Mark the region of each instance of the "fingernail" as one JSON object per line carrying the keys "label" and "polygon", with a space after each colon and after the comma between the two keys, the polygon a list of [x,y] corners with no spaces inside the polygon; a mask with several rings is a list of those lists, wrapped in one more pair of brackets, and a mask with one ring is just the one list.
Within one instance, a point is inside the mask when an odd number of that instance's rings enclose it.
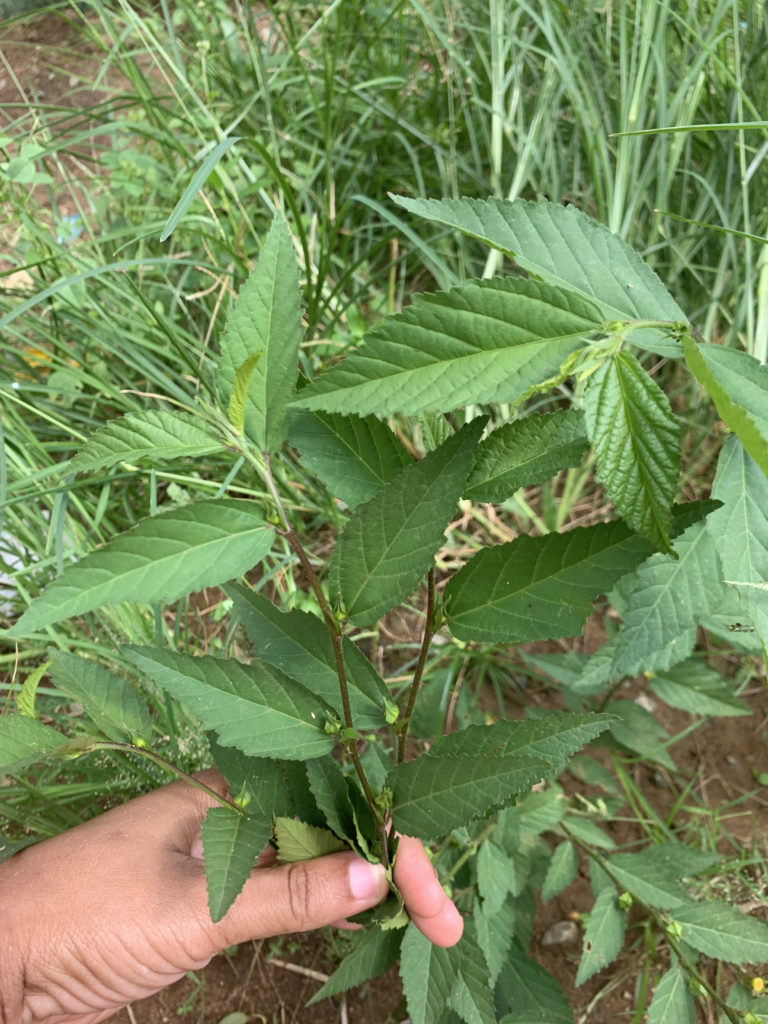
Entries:
{"label": "fingernail", "polygon": [[352,895],[357,899],[366,900],[380,894],[383,888],[382,882],[385,878],[385,872],[382,864],[372,864],[360,858],[350,861],[348,871],[349,884]]}

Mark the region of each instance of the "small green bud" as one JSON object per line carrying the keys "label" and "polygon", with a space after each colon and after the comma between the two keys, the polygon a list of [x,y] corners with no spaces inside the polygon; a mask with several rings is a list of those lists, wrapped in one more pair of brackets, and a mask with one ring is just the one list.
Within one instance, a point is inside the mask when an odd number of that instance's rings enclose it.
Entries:
{"label": "small green bud", "polygon": [[629,910],[634,901],[633,896],[628,892],[624,891],[619,895],[618,900],[619,907],[623,910]]}
{"label": "small green bud", "polygon": [[399,719],[399,708],[395,703],[385,699],[385,719],[388,724],[394,724]]}

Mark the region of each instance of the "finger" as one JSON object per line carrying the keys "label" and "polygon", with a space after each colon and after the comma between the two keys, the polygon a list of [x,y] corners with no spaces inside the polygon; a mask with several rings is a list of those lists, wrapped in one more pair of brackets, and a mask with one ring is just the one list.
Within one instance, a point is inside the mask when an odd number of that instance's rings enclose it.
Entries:
{"label": "finger", "polygon": [[220,949],[243,941],[299,931],[312,930],[350,917],[374,906],[384,899],[389,889],[383,866],[371,864],[351,853],[344,852],[306,861],[257,870],[253,872],[244,889],[224,919],[213,927],[217,945]]}
{"label": "finger", "polygon": [[463,919],[442,888],[432,865],[421,842],[411,837],[400,836],[394,867],[394,881],[402,895],[410,917],[426,937],[439,946],[451,946],[460,940],[463,930]]}

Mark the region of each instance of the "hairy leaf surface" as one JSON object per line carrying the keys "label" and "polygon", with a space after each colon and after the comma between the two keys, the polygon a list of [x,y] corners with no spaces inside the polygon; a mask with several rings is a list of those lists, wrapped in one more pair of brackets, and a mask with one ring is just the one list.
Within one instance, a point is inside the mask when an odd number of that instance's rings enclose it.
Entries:
{"label": "hairy leaf surface", "polygon": [[747,452],[758,465],[764,474],[768,476],[768,368],[747,353],[720,345],[704,344],[698,345],[691,337],[684,337],[682,343],[688,367],[713,400],[721,418],[738,436]]}
{"label": "hairy leaf surface", "polygon": [[[267,598],[239,584],[232,583],[223,589],[232,598],[235,610],[260,658],[300,682],[343,717],[335,659],[331,640],[324,624],[316,615],[296,609],[282,613]],[[344,638],[343,651],[352,713],[358,729],[377,728],[385,723],[386,702],[390,699],[389,690],[370,662],[350,639]]]}
{"label": "hairy leaf surface", "polygon": [[472,923],[468,922],[457,948],[459,954],[455,979],[449,999],[449,1004],[467,1024],[496,1024],[496,1016],[492,989],[489,980],[489,969],[483,952],[477,941]]}
{"label": "hairy leaf surface", "polygon": [[142,521],[135,527],[68,567],[36,600],[6,635],[21,636],[68,617],[82,614],[104,605],[132,601],[169,603],[188,593],[210,586],[215,586],[241,575],[261,560],[270,550],[274,537],[273,532],[249,500],[212,499],[170,509]]}
{"label": "hairy leaf surface", "polygon": [[58,652],[52,662],[50,671],[52,680],[57,688],[80,703],[85,711],[103,733],[117,742],[134,741],[138,739],[150,740],[152,733],[152,724],[147,706],[135,688],[122,679],[95,662],[66,652]]}
{"label": "hairy leaf surface", "polygon": [[689,898],[679,882],[680,874],[672,865],[662,866],[651,850],[628,854],[616,854],[609,859],[610,868],[618,884],[644,903],[657,909],[668,910],[688,902]]}
{"label": "hairy leaf surface", "polygon": [[518,402],[529,389],[555,376],[566,359],[602,325],[603,315],[594,303],[570,292],[529,279],[498,278],[472,282],[448,292],[415,294],[413,304],[398,315],[388,318],[367,335],[364,344],[302,391],[294,404],[303,408],[342,412],[392,414],[399,411],[412,415],[426,410],[444,412],[469,403]]}
{"label": "hairy leaf surface", "polygon": [[576,848],[570,841],[563,841],[554,849],[541,890],[541,899],[546,902],[558,895],[571,884],[578,872],[578,856]]}
{"label": "hairy leaf surface", "polygon": [[204,856],[209,910],[213,921],[217,922],[224,916],[242,889],[256,863],[259,853],[263,850],[272,834],[272,819],[264,817],[249,817],[224,807],[213,807],[208,810],[203,823],[201,834]]}
{"label": "hairy leaf surface", "polygon": [[284,863],[292,863],[323,856],[346,849],[346,845],[327,829],[308,824],[293,818],[278,818],[275,822],[275,838],[277,843],[279,860]]}
{"label": "hairy leaf surface", "polygon": [[211,426],[185,413],[149,410],[139,413],[131,413],[107,423],[94,434],[77,453],[67,467],[68,473],[93,472],[123,462],[131,463],[146,460],[155,465],[163,464],[181,457],[197,457],[221,450],[222,442],[213,434]]}
{"label": "hairy leaf surface", "polygon": [[435,839],[505,804],[537,782],[550,767],[548,762],[514,755],[498,756],[439,756],[431,753],[398,765],[388,775],[388,785],[393,792],[392,820],[395,828],[404,833],[424,839]]}
{"label": "hairy leaf surface", "polygon": [[59,732],[35,719],[22,714],[11,712],[0,715],[0,771],[7,772],[18,771],[30,764],[43,760],[65,745],[67,738]]}
{"label": "hairy leaf surface", "polygon": [[359,625],[370,624],[395,605],[406,599],[429,570],[470,472],[475,446],[485,426],[485,417],[467,424],[440,447],[419,462],[405,468],[372,499],[357,509],[339,538],[333,555],[331,577],[337,580],[342,604],[352,622]]}
{"label": "hairy leaf surface", "polygon": [[687,975],[676,962],[662,977],[657,984],[650,1004],[648,1008],[647,1024],[695,1024],[696,1016],[695,1005],[689,987]]}
{"label": "hairy leaf surface", "polygon": [[450,580],[444,592],[450,630],[458,639],[510,643],[577,635],[592,611],[592,600],[608,591],[622,576],[635,568],[651,551],[649,544],[622,522],[617,521],[538,537],[523,535],[508,543],[481,550]]}
{"label": "hairy leaf surface", "polygon": [[577,973],[575,984],[579,986],[615,960],[623,946],[626,927],[626,913],[618,907],[615,890],[608,888],[600,892],[590,913],[588,922],[583,937],[583,952]]}
{"label": "hairy leaf surface", "polygon": [[497,988],[497,1000],[510,1012],[502,1018],[500,1024],[532,1024],[537,1021],[547,1024],[574,1024],[573,1014],[557,981],[542,967],[527,955],[516,940],[511,947],[509,956],[501,972]]}
{"label": "hairy leaf surface", "polygon": [[719,901],[702,901],[673,909],[671,916],[676,923],[682,926],[682,938],[686,943],[705,955],[729,963],[763,963],[768,961],[768,923],[741,912],[735,907]]}
{"label": "hairy leaf surface", "polygon": [[293,808],[283,774],[282,766],[270,758],[248,756],[236,748],[221,746],[212,735],[209,739],[212,756],[217,767],[228,783],[230,795],[240,803],[251,817],[260,817],[271,821],[276,816],[288,816]]}
{"label": "hairy leaf surface", "polygon": [[299,683],[260,661],[247,666],[235,660],[226,660],[208,656],[199,657],[155,648],[129,646],[123,650],[128,659],[162,688],[182,701],[207,729],[217,731],[221,745],[234,746],[250,756],[275,757],[291,760],[306,760],[329,752],[334,746],[334,739],[325,733],[326,709],[322,702]]}
{"label": "hairy leaf surface", "polygon": [[490,985],[494,985],[506,960],[515,932],[516,915],[513,900],[507,899],[498,910],[492,913],[479,900],[475,898],[473,918],[475,923],[478,943],[484,954],[488,965]]}
{"label": "hairy leaf surface", "polygon": [[658,549],[670,551],[671,508],[677,487],[680,469],[679,424],[672,412],[667,397],[630,352],[622,351],[603,363],[588,380],[584,393],[586,426],[597,458],[596,474],[620,516],[634,529],[641,533]]}
{"label": "hairy leaf surface", "polygon": [[443,1014],[454,983],[458,953],[455,947],[447,949],[435,946],[424,937],[414,924],[410,922],[403,936],[400,961],[400,972],[411,1024],[443,1024]]}
{"label": "hairy leaf surface", "polygon": [[320,479],[334,496],[342,500],[351,509],[375,496],[384,484],[391,481],[401,469],[412,462],[411,456],[389,427],[374,416],[363,417],[321,412],[312,413],[296,409],[289,422],[289,442],[299,450],[302,463]]}
{"label": "hairy leaf surface", "polygon": [[[423,218],[454,228],[503,252],[515,261],[519,267],[537,278],[572,291],[599,304],[605,319],[685,321],[685,316],[655,273],[622,239],[571,205],[566,206],[544,201],[485,199],[413,199],[391,196],[397,204]],[[665,338],[665,332],[655,329],[633,332],[632,342],[664,355],[679,359],[680,347]]]}
{"label": "hairy leaf surface", "polygon": [[232,397],[238,370],[247,365],[249,358],[261,353],[259,363],[252,367],[244,413],[245,434],[261,449],[273,452],[280,447],[285,436],[287,406],[295,392],[299,347],[303,334],[301,320],[299,271],[291,234],[282,215],[276,214],[255,267],[242,289],[228,317],[222,338],[217,381],[222,406],[227,408]]}
{"label": "hairy leaf surface", "polygon": [[582,411],[575,409],[537,415],[530,415],[502,426],[487,437],[478,447],[474,466],[466,487],[464,497],[475,501],[500,502],[505,500],[521,487],[542,483],[563,468],[577,465],[589,447]]}
{"label": "hairy leaf surface", "polygon": [[383,930],[379,928],[373,928],[361,933],[360,940],[353,950],[344,959],[323,985],[305,1005],[310,1006],[324,999],[355,987],[370,979],[386,972],[398,958],[403,932],[399,929]]}

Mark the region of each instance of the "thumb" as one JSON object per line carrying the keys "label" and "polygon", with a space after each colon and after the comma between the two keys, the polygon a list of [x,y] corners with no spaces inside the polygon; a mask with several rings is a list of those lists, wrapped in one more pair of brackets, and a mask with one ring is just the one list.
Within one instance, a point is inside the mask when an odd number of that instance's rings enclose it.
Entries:
{"label": "thumb", "polygon": [[226,916],[215,927],[217,944],[222,948],[251,939],[259,939],[281,934],[315,929],[347,918],[374,906],[384,899],[389,889],[383,865],[369,863],[353,853],[343,852],[301,862],[256,869]]}

